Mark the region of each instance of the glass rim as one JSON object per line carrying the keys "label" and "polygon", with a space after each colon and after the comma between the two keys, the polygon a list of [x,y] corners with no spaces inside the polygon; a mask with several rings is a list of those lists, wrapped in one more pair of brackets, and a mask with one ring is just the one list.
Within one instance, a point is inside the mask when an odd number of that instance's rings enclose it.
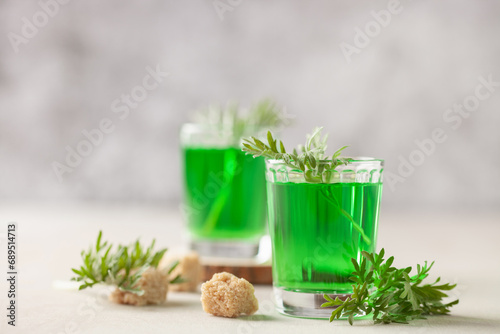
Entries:
{"label": "glass rim", "polygon": [[[349,160],[348,164],[353,163],[372,163],[376,162],[383,163],[386,161],[383,159],[381,159],[369,157],[352,157],[354,158],[348,157],[343,157]],[[281,159],[266,159],[266,162],[268,162],[272,164],[278,164],[283,163],[281,164],[286,164],[285,160]],[[327,159],[325,160],[320,160],[316,162],[318,163],[329,163],[333,161],[331,159]]]}
{"label": "glass rim", "polygon": [[367,157],[354,157],[346,164],[341,163],[333,168],[329,165],[332,160],[322,160],[317,162],[316,168],[311,169],[306,166],[304,171],[297,166],[289,165],[282,159],[276,159],[266,160],[266,180],[271,183],[289,182],[296,183],[324,184],[347,183],[382,183],[382,175],[385,167],[383,159],[379,159]]}

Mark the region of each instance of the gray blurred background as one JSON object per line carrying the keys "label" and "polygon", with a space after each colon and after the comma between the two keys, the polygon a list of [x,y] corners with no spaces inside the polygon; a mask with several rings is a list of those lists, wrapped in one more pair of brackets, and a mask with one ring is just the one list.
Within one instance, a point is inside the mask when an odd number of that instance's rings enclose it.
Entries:
{"label": "gray blurred background", "polygon": [[[331,148],[349,144],[348,154],[380,157],[386,159],[386,171],[398,176],[401,160],[419,157],[417,142],[431,137],[434,129],[441,128],[447,137],[406,176],[384,189],[384,206],[388,208],[494,209],[500,204],[500,86],[483,99],[466,118],[445,111],[474,95],[482,77],[500,83],[500,2],[492,1],[401,1],[386,27],[377,24],[372,12],[388,11],[388,1],[265,1],[261,0],[181,1],[147,0],[141,1],[69,1],[65,4],[54,5],[55,0],[29,1],[2,0],[0,6],[0,195],[1,201],[44,200],[77,200],[178,205],[182,191],[178,131],[191,113],[213,102],[240,101],[244,107],[263,97],[271,97],[295,117],[295,124],[283,131],[284,139],[294,145],[303,142],[304,135],[317,125],[323,126],[330,135]],[[81,131],[95,129],[107,117],[114,127],[79,165],[63,175],[61,183],[53,169],[53,161],[64,163],[67,145],[74,148],[85,138]],[[113,102],[142,84],[145,74],[158,66],[170,74],[122,120],[112,107]],[[342,51],[341,45],[356,47],[355,37],[368,26],[373,30],[368,41],[347,59]]]}

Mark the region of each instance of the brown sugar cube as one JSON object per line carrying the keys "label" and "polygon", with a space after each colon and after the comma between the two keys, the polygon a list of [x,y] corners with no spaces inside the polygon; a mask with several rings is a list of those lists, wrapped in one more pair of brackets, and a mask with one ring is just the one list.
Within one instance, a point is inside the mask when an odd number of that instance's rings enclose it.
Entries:
{"label": "brown sugar cube", "polygon": [[197,291],[198,286],[201,279],[202,270],[198,254],[195,252],[191,252],[183,256],[172,256],[164,257],[160,263],[160,267],[166,269],[170,267],[175,261],[179,261],[179,263],[175,268],[170,275],[170,281],[180,274],[182,279],[186,282],[175,284],[169,284],[169,291],[182,292],[192,292]]}
{"label": "brown sugar cube", "polygon": [[233,318],[244,314],[251,315],[258,310],[258,302],[254,294],[254,286],[244,279],[236,277],[232,274],[225,272],[213,274],[212,279],[202,284],[201,289],[202,293],[201,300],[204,311],[215,316],[229,317]]}
{"label": "brown sugar cube", "polygon": [[131,292],[123,291],[117,288],[110,294],[109,299],[113,302],[120,304],[126,304],[138,306],[141,306],[149,304],[160,304],[166,301],[167,296],[169,281],[168,275],[165,271],[152,268],[148,268],[141,276],[141,277],[134,287],[141,288],[144,292],[141,296]]}

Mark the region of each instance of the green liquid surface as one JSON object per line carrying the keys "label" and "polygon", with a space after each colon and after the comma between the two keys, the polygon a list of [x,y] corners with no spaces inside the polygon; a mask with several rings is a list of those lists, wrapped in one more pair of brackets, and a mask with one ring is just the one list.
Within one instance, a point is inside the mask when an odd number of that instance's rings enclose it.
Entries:
{"label": "green liquid surface", "polygon": [[187,216],[189,232],[196,239],[209,239],[218,240],[239,239],[254,241],[261,237],[266,231],[266,206],[265,163],[263,158],[254,158],[235,148],[214,149],[200,148],[184,148],[185,194],[185,212]]}
{"label": "green liquid surface", "polygon": [[[324,184],[300,183],[268,183],[269,228],[273,246],[273,277],[274,285],[290,291],[318,293],[350,293],[353,282],[348,279],[354,269],[350,258],[360,259],[361,251],[374,251],[377,234],[378,215],[382,185],[377,183],[346,183]],[[355,228],[355,224],[359,225],[365,236]]]}

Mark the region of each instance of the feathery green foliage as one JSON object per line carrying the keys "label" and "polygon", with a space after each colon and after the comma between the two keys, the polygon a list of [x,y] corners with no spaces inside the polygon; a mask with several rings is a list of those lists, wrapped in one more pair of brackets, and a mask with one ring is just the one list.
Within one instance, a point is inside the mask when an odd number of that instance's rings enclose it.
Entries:
{"label": "feathery green foliage", "polygon": [[[155,239],[147,249],[138,240],[134,243],[128,246],[119,245],[114,251],[112,244],[102,241],[102,231],[100,231],[97,238],[96,245],[89,247],[88,251],[82,251],[81,255],[83,263],[78,269],[72,268],[72,270],[77,276],[71,279],[75,281],[81,282],[79,290],[91,287],[99,283],[116,286],[122,290],[142,295],[143,291],[137,288],[136,285],[142,274],[150,267],[157,268],[161,259],[168,249],[162,249],[156,252],[154,251]],[[170,281],[171,284],[180,283],[184,281],[179,275]],[[168,270],[169,275],[179,263],[178,262],[172,264]]]}
{"label": "feathery green foliage", "polygon": [[272,133],[268,130],[267,137],[267,144],[254,137],[244,138],[242,150],[255,157],[259,156],[263,156],[270,159],[283,160],[285,164],[293,168],[301,170],[304,174],[305,180],[311,183],[328,183],[332,176],[331,171],[335,169],[340,165],[348,163],[350,159],[339,156],[347,146],[340,148],[330,157],[325,155],[327,144],[327,135],[321,137],[322,127],[318,127],[313,130],[312,134],[308,135],[305,145],[295,149],[290,153],[287,152],[282,141],[274,139]]}
{"label": "feathery green foliage", "polygon": [[325,293],[324,298],[328,301],[321,306],[328,307],[337,306],[330,317],[330,321],[346,316],[351,326],[355,316],[361,314],[372,314],[375,323],[407,323],[412,320],[425,318],[426,315],[439,315],[448,314],[452,306],[458,304],[458,299],[448,303],[443,303],[443,299],[449,296],[444,292],[454,289],[457,284],[439,284],[440,278],[430,284],[421,284],[428,274],[434,263],[421,265],[417,265],[417,271],[416,275],[410,275],[413,267],[408,267],[399,269],[392,266],[395,257],[384,259],[385,252],[383,248],[379,254],[374,253],[362,252],[362,259],[360,264],[354,259],[352,259],[355,270],[352,274],[351,280],[356,283],[353,287],[353,294],[345,300],[340,300],[337,296],[335,300]]}
{"label": "feathery green foliage", "polygon": [[243,110],[235,103],[228,103],[226,107],[218,106],[212,106],[199,112],[194,115],[194,120],[196,123],[213,125],[218,126],[229,135],[231,136],[237,146],[242,136],[249,133],[261,130],[265,128],[270,128],[275,129],[280,126],[287,125],[291,121],[274,102],[269,99],[264,99],[251,106],[249,110]]}

